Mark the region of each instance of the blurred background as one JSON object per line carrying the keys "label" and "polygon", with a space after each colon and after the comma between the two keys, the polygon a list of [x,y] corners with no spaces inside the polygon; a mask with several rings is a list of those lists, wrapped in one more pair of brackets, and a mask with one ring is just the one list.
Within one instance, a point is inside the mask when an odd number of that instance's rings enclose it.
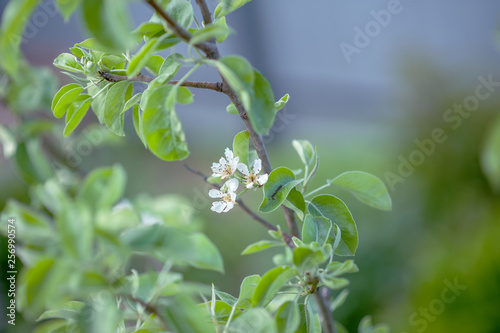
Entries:
{"label": "blurred background", "polygon": [[[288,92],[291,97],[266,141],[273,166],[301,167],[291,145],[291,139],[307,139],[317,146],[321,159],[321,167],[313,185],[321,186],[323,180],[348,170],[361,170],[375,174],[387,184],[393,200],[393,212],[382,212],[363,206],[347,193],[331,189],[325,191],[340,196],[350,208],[358,225],[360,244],[355,258],[361,272],[351,276],[350,295],[345,305],[335,312],[336,317],[353,333],[363,315],[372,314],[375,322],[388,322],[395,332],[500,332],[500,193],[495,191],[481,167],[481,154],[500,111],[500,55],[497,35],[500,16],[500,2],[493,0],[475,1],[375,0],[367,2],[353,1],[314,1],[254,0],[227,18],[235,32],[220,48],[222,55],[237,54],[244,56],[270,80],[277,99]],[[237,116],[228,115],[224,109],[230,101],[222,94],[197,90],[194,104],[178,108],[192,155],[186,161],[169,163],[159,160],[143,147],[135,134],[130,114],[126,118],[126,137],[110,139],[99,130],[74,133],[64,153],[74,170],[85,174],[93,168],[120,162],[128,172],[127,195],[132,199],[145,192],[154,195],[179,192],[192,202],[205,222],[204,230],[223,253],[226,275],[195,270],[185,272],[187,278],[214,284],[221,289],[237,295],[242,278],[250,274],[261,274],[271,267],[270,251],[243,257],[239,254],[249,243],[266,236],[266,231],[238,209],[220,216],[210,211],[211,199],[207,197],[208,187],[184,168],[184,163],[207,174],[243,125]],[[48,66],[59,78],[58,86],[69,82],[52,64],[53,59],[87,37],[77,12],[68,23],[51,11],[52,1],[46,0],[36,11],[45,12],[49,19],[45,25],[36,26],[22,48],[27,59],[36,66]],[[28,203],[28,187],[6,159],[0,158],[0,210],[9,197]],[[138,1],[131,6],[135,25],[150,18],[152,11]],[[216,72],[208,68],[197,71],[193,80],[217,80]],[[0,103],[0,122],[8,126],[17,121]],[[246,196],[247,203],[256,209],[261,199],[257,192]],[[282,213],[265,216],[271,221],[284,225]],[[90,111],[83,122],[92,126],[97,121]],[[89,141],[91,149],[78,149],[78,142]],[[50,118],[51,110],[37,110]],[[208,0],[210,8],[215,8],[217,1]],[[92,135],[104,138],[92,141]]]}

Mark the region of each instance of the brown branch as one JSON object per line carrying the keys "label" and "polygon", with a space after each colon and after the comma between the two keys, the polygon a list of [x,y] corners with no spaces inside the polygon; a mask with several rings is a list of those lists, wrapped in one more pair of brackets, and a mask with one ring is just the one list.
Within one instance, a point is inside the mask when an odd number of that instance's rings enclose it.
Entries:
{"label": "brown branch", "polygon": [[[179,37],[188,43],[190,42],[192,35],[185,29],[181,26],[162,8],[153,0],[145,0],[167,23],[169,28]],[[219,58],[219,53],[215,43],[211,42],[200,42],[200,43],[193,45],[197,48],[204,52],[209,59],[215,59]]]}
{"label": "brown branch", "polygon": [[323,318],[324,319],[323,323],[324,333],[337,333],[333,316],[328,306],[328,294],[321,292],[326,289],[326,287],[318,288],[314,294],[317,303]]}
{"label": "brown branch", "polygon": [[[101,70],[99,73],[101,77],[108,81],[113,82],[126,81],[143,82],[147,82],[147,83],[151,82],[156,78],[139,75],[133,77],[129,77],[121,75],[112,74]],[[223,92],[223,82],[215,82],[193,81],[184,81],[179,85],[186,87],[214,90],[218,92]],[[180,81],[172,80],[167,83],[173,85],[178,83]]]}
{"label": "brown branch", "polygon": [[211,24],[212,22],[211,14],[207,5],[205,1],[203,0],[196,0],[196,2],[202,14],[204,23],[206,25]]}
{"label": "brown branch", "polygon": [[[278,228],[274,225],[270,223],[253,212],[240,198],[235,201],[238,203],[239,207],[243,209],[251,218],[257,221],[270,230],[278,231]],[[210,185],[216,189],[220,189],[219,185],[208,182],[208,177],[200,171],[194,169],[185,164],[185,168],[192,173],[197,175],[201,177],[206,183]],[[291,236],[285,232],[281,231],[284,239],[291,248],[295,247],[292,240]]]}

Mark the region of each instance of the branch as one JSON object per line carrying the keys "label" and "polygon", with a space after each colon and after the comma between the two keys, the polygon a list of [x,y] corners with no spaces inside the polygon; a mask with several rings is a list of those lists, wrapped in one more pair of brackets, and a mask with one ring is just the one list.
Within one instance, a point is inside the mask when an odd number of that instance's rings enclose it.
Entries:
{"label": "branch", "polygon": [[196,2],[202,14],[204,23],[206,25],[211,24],[212,22],[211,14],[207,5],[205,1],[203,0],[196,0]]}
{"label": "branch", "polygon": [[128,298],[133,301],[140,304],[145,308],[147,312],[151,314],[155,314],[159,319],[162,324],[163,328],[163,329],[168,330],[168,327],[165,320],[161,315],[158,309],[142,300],[134,297],[132,295],[122,294],[117,295],[120,296]]}
{"label": "branch", "polygon": [[[265,220],[253,212],[240,198],[235,201],[238,203],[239,207],[243,209],[249,216],[263,225],[268,229],[275,231],[278,231],[278,228],[274,225]],[[208,182],[208,177],[200,171],[194,169],[185,164],[185,168],[192,173],[197,175],[201,177],[206,183],[210,185],[216,189],[220,189],[219,185]],[[294,246],[291,236],[286,233],[282,231],[283,236],[288,245],[293,248]]]}
{"label": "branch", "polygon": [[[181,26],[162,8],[153,0],[145,0],[167,23],[169,28],[179,37],[188,43],[190,42],[192,35],[185,29]],[[209,59],[215,59],[219,58],[219,53],[215,43],[211,42],[200,42],[200,43],[193,45],[197,48],[204,52]]]}
{"label": "branch", "polygon": [[323,292],[323,290],[329,291],[324,287],[320,287],[322,288],[315,291],[314,296],[317,303],[321,313],[324,320],[323,324],[324,332],[327,333],[337,333],[335,325],[333,316],[328,306],[328,294]]}
{"label": "branch", "polygon": [[[100,76],[106,80],[111,82],[126,81],[152,82],[156,78],[139,75],[133,77],[129,77],[120,75],[112,74],[101,70],[98,72]],[[185,81],[180,84],[182,86],[195,88],[206,89],[214,90],[218,92],[223,92],[223,82],[211,82],[189,81]],[[180,81],[172,80],[167,83],[173,85],[178,83]]]}

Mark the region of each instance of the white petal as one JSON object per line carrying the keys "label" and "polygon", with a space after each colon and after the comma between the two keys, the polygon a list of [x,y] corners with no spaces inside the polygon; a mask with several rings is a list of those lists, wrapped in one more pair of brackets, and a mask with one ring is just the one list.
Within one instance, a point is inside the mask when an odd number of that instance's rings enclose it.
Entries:
{"label": "white petal", "polygon": [[239,171],[245,175],[246,176],[250,175],[249,174],[249,171],[247,166],[243,163],[239,163],[237,167]]}
{"label": "white petal", "polygon": [[267,182],[268,178],[268,174],[263,174],[258,177],[258,181],[259,185],[263,185]]}
{"label": "white petal", "polygon": [[253,188],[254,183],[252,182],[251,182],[247,184],[246,187],[246,188],[250,189]]}
{"label": "white petal", "polygon": [[226,186],[230,192],[235,192],[237,190],[239,183],[239,181],[235,178],[233,178],[225,183]]}
{"label": "white petal", "polygon": [[253,170],[254,174],[258,174],[261,171],[262,165],[261,159],[257,159],[254,161]]}
{"label": "white petal", "polygon": [[234,203],[230,202],[228,202],[224,210],[222,211],[226,212],[228,211],[234,207]]}
{"label": "white petal", "polygon": [[234,155],[232,151],[228,148],[226,148],[225,151],[225,155],[227,160],[230,161],[234,158]]}
{"label": "white petal", "polygon": [[239,157],[235,157],[234,159],[229,162],[231,169],[233,172],[236,171],[237,165],[238,167]]}
{"label": "white petal", "polygon": [[235,202],[236,198],[236,193],[233,192],[229,192],[230,196],[232,202]]}
{"label": "white petal", "polygon": [[212,189],[209,192],[209,196],[212,198],[219,198],[224,196],[224,192],[223,194],[220,190]]}
{"label": "white petal", "polygon": [[211,210],[215,212],[220,213],[226,208],[226,203],[224,202],[216,201],[218,202],[213,202],[212,205]]}

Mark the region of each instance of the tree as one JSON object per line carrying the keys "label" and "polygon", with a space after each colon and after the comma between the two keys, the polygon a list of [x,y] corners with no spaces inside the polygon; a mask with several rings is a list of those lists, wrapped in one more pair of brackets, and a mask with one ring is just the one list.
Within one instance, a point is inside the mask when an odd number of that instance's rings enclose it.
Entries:
{"label": "tree", "polygon": [[[158,198],[145,201],[122,201],[127,176],[119,164],[94,170],[85,177],[53,159],[57,154],[48,143],[61,139],[53,130],[60,121],[24,122],[16,129],[0,128],[5,153],[19,169],[19,173],[33,186],[30,206],[11,200],[2,212],[2,221],[8,221],[8,228],[1,229],[8,239],[15,291],[10,300],[28,321],[38,321],[37,332],[344,332],[342,325],[334,320],[333,311],[345,301],[348,292],[342,291],[334,298],[330,291],[344,289],[350,281],[342,275],[359,271],[353,260],[340,260],[341,256],[354,255],[358,245],[357,228],[350,211],[342,200],[332,195],[318,193],[332,185],[346,189],[362,202],[377,209],[391,210],[391,200],[383,182],[373,175],[358,171],[345,172],[310,191],[310,183],[319,168],[319,157],[314,145],[305,140],[294,140],[293,145],[304,168],[298,171],[283,167],[272,169],[263,138],[270,131],[276,116],[289,100],[288,94],[276,101],[268,80],[243,57],[235,55],[221,56],[217,47],[231,32],[224,17],[249,1],[221,1],[212,14],[204,0],[195,1],[204,23],[194,23],[194,7],[186,0],[144,0],[154,12],[150,20],[130,32],[126,2],[98,0],[57,2],[61,14],[67,18],[80,6],[85,25],[92,36],[56,58],[53,64],[74,80],[54,93],[54,79],[46,69],[35,69],[22,59],[19,49],[24,24],[38,2],[33,0],[10,1],[2,17],[0,49],[4,93],[2,97],[12,113],[22,118],[25,112],[49,104],[55,118],[65,117],[64,136],[72,135],[90,108],[102,126],[117,136],[123,136],[124,114],[131,111],[137,136],[153,154],[166,161],[183,160],[190,154],[182,127],[175,105],[194,102],[191,89],[209,89],[225,94],[231,100],[226,112],[240,116],[247,130],[235,134],[232,149],[226,148],[222,157],[212,165],[212,176],[187,168],[214,188],[208,193],[214,200],[212,211],[224,214],[237,207],[268,229],[271,239],[260,240],[248,246],[241,254],[250,254],[273,247],[282,248],[282,253],[272,259],[276,266],[262,276],[252,275],[243,279],[238,297],[212,287],[186,282],[176,269],[183,266],[224,271],[219,249],[193,223],[192,208],[178,197]],[[256,212],[241,199],[251,189],[262,193],[262,202],[256,210],[265,214],[281,208],[289,229],[285,232]],[[201,66],[213,66],[221,76],[212,82],[189,81],[190,75]],[[372,325],[370,316],[360,323],[360,332],[387,332],[386,325]],[[156,53],[180,43],[188,45],[187,55],[173,53],[164,58]],[[135,256],[152,261],[159,269],[142,271],[134,267]],[[175,77],[181,65],[190,68],[183,77]],[[41,150],[39,137],[51,135]],[[147,85],[144,91],[134,94],[134,86]],[[25,101],[26,92],[34,92],[35,98]],[[19,261],[23,264],[19,277],[16,269]],[[9,321],[15,324],[15,309]],[[165,208],[162,200],[172,203]],[[152,76],[142,75],[146,69]]]}

